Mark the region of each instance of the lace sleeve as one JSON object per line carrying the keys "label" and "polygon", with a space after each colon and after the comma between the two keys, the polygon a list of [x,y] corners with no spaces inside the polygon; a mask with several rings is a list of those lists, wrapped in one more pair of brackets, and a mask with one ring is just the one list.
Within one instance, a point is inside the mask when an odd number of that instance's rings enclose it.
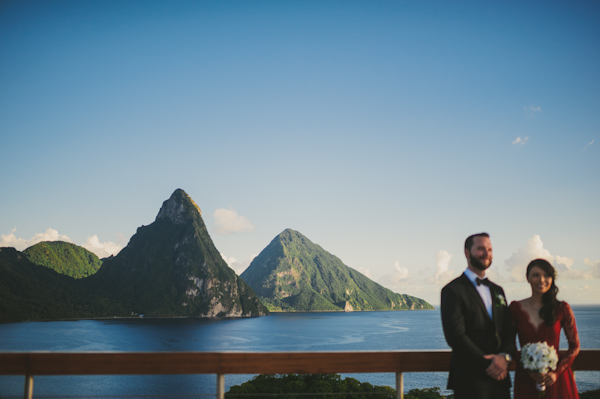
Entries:
{"label": "lace sleeve", "polygon": [[574,315],[570,306],[564,301],[561,307],[562,318],[561,316],[561,326],[564,330],[568,345],[568,349],[565,355],[560,357],[556,372],[559,374],[572,365],[580,350],[580,345],[579,338]]}

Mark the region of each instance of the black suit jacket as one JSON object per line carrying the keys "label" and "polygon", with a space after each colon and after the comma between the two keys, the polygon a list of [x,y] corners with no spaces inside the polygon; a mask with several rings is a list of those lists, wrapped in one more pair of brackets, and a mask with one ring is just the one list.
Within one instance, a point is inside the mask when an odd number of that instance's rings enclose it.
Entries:
{"label": "black suit jacket", "polygon": [[451,362],[448,383],[448,388],[465,390],[484,391],[496,389],[510,389],[510,377],[499,382],[488,376],[485,370],[492,362],[482,357],[488,354],[508,353],[513,355],[515,350],[510,314],[502,287],[490,282],[493,318],[490,317],[481,298],[474,285],[464,273],[449,283],[441,291],[441,315],[444,334],[447,342],[452,349]]}

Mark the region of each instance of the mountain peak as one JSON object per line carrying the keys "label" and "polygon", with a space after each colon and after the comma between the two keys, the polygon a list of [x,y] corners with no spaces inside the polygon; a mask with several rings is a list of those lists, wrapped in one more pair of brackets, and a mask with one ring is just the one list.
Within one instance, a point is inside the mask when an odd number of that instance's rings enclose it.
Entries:
{"label": "mountain peak", "polygon": [[93,276],[99,286],[106,287],[107,294],[130,307],[136,312],[141,312],[147,315],[209,317],[221,316],[238,317],[265,315],[268,311],[247,284],[240,279],[226,263],[210,237],[196,203],[182,189],[176,189],[168,200],[164,201],[154,223],[139,228],[126,247],[112,259],[104,262],[100,270]]}
{"label": "mountain peak", "polygon": [[431,305],[421,299],[394,292],[371,280],[357,271],[347,266],[337,257],[311,241],[299,232],[288,228],[282,232],[257,256],[240,276],[253,290],[275,309],[302,311],[328,311],[422,309],[432,309]]}
{"label": "mountain peak", "polygon": [[167,219],[176,224],[182,224],[192,216],[195,214],[201,215],[201,211],[199,207],[185,191],[181,189],[176,189],[168,200],[164,201],[162,206],[155,220]]}
{"label": "mountain peak", "polygon": [[292,240],[296,237],[303,237],[302,234],[295,230],[288,228],[287,228],[279,234],[276,238],[283,239],[288,239]]}

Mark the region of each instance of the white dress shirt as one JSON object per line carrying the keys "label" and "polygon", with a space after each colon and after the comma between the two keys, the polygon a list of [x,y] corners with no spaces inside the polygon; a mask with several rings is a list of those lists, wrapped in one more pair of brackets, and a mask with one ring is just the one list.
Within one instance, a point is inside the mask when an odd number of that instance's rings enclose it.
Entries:
{"label": "white dress shirt", "polygon": [[[475,279],[480,277],[471,270],[467,268],[464,273],[474,285],[479,294],[482,299],[487,311],[490,318],[493,318],[492,313],[492,297],[490,289],[487,285],[483,284],[478,285]],[[486,277],[483,278],[486,279]]]}

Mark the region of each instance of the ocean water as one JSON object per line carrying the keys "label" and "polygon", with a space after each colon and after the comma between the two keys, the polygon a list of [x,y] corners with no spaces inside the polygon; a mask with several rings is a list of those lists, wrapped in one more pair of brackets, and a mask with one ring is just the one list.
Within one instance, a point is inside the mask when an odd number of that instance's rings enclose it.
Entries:
{"label": "ocean water", "polygon": [[[11,323],[0,325],[0,351],[261,351],[359,351],[416,350],[449,349],[443,336],[439,310],[424,311],[289,313],[276,313],[267,317],[243,319],[153,319],[64,321]],[[213,375],[177,375],[173,376],[37,376],[34,381],[34,397],[93,397],[104,396],[121,397],[134,396],[191,397],[199,395],[215,395],[217,378]],[[585,349],[600,348],[600,306],[573,306],[580,335],[581,347]],[[445,392],[447,373],[406,373],[404,381],[405,393],[411,389],[438,386]],[[20,376],[0,376],[0,398],[22,397],[24,378]],[[343,377],[351,377],[377,385],[395,386],[395,376],[390,373],[370,373],[366,374],[344,374]],[[576,372],[579,391],[600,389],[600,372]],[[250,379],[253,375],[226,375],[226,389]],[[566,341],[563,336],[560,348],[567,348]]]}

